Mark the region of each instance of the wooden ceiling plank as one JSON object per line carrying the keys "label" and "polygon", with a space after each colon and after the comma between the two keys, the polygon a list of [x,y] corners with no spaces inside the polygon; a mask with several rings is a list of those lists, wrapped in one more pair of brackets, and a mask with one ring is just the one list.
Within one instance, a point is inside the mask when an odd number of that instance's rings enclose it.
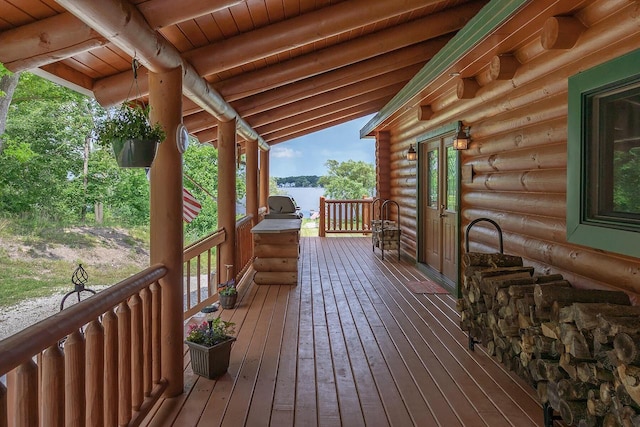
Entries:
{"label": "wooden ceiling plank", "polygon": [[252,18],[246,3],[242,3],[229,8],[230,13],[240,33],[251,31],[255,28]]}
{"label": "wooden ceiling plank", "polygon": [[269,16],[265,2],[261,1],[255,1],[251,2],[247,2],[251,19],[254,24],[256,28],[268,25],[269,21]]}
{"label": "wooden ceiling plank", "polygon": [[245,0],[217,0],[213,1],[191,0],[182,0],[178,1],[172,0],[152,0],[139,5],[138,8],[149,24],[154,29],[165,27],[210,13],[225,9],[244,2]]}
{"label": "wooden ceiling plank", "polygon": [[383,100],[389,100],[402,87],[401,83],[382,88],[378,91],[347,98],[333,103],[326,106],[322,106],[301,112],[298,114],[273,121],[267,124],[254,127],[263,137],[267,138],[269,134],[277,131],[283,128],[291,127],[296,125],[330,115],[337,114],[343,111],[372,103],[372,102],[379,103]]}
{"label": "wooden ceiling plank", "polygon": [[278,81],[280,85],[356,62],[425,40],[458,30],[481,8],[482,3],[474,2],[464,6],[420,19],[404,25],[375,33],[368,36],[339,45],[332,46],[305,56],[298,57],[294,59],[248,75],[240,76],[229,81],[216,83],[216,87],[225,98],[232,100],[269,88],[277,87],[273,82]]}
{"label": "wooden ceiling plank", "polygon": [[312,43],[318,40],[347,31],[353,28],[383,19],[405,11],[422,7],[438,0],[405,0],[402,4],[404,9],[400,11],[397,2],[372,2],[368,0],[355,0],[345,2],[264,27],[185,53],[185,57],[196,69],[200,75],[207,75],[288,50],[296,46]]}
{"label": "wooden ceiling plank", "polygon": [[283,0],[265,0],[265,2],[269,18],[269,23],[273,23],[281,21],[285,19],[283,3]]}
{"label": "wooden ceiling plank", "polygon": [[11,27],[17,27],[33,22],[34,18],[24,10],[20,8],[15,5],[4,0],[0,0],[0,10],[2,10],[2,15],[3,19],[11,25]]}
{"label": "wooden ceiling plank", "polygon": [[[232,101],[293,82],[298,80],[334,69],[409,45],[430,38],[436,37],[460,29],[482,6],[484,1],[475,1],[458,8],[451,9],[409,23],[402,26],[378,32],[362,39],[354,40],[345,45],[333,46],[322,51],[293,59],[289,61],[251,72],[244,72],[239,75],[214,84],[216,88],[227,101]],[[110,84],[108,90],[105,84],[96,83],[96,97],[110,105],[122,101],[128,89],[126,85],[127,78],[112,80],[121,82],[120,86]],[[98,93],[104,89],[109,93]]]}
{"label": "wooden ceiling plank", "polygon": [[223,37],[222,33],[219,27],[215,21],[212,14],[207,14],[194,19],[194,20],[203,33],[207,39],[209,43],[213,42],[213,41],[222,39]]}
{"label": "wooden ceiling plank", "polygon": [[388,75],[377,77],[360,82],[338,89],[311,96],[294,103],[285,105],[272,109],[259,111],[253,114],[246,114],[247,120],[256,126],[260,126],[282,118],[295,115],[303,111],[328,105],[346,98],[361,96],[365,96],[370,93],[374,94],[382,88],[398,84],[404,84],[409,81],[414,74],[416,67],[408,67]]}
{"label": "wooden ceiling plank", "polygon": [[190,49],[200,47],[209,44],[209,41],[204,33],[200,27],[195,20],[190,20],[183,22],[176,25],[181,31],[186,39],[189,40],[191,47],[187,49]]}
{"label": "wooden ceiling plank", "polygon": [[368,111],[364,111],[360,113],[356,114],[352,116],[346,115],[339,118],[334,121],[326,122],[321,125],[279,138],[275,138],[267,140],[267,143],[271,146],[284,142],[291,140],[298,137],[303,136],[319,131],[335,126],[369,115],[375,113],[379,111],[380,107],[373,107]]}
{"label": "wooden ceiling plank", "polygon": [[[434,55],[440,49],[435,45],[430,51],[428,47],[434,42],[428,41],[420,44],[408,47],[383,55],[378,56],[337,70],[251,96],[232,103],[233,107],[245,114],[254,114],[255,112],[275,108],[323,93],[350,85],[354,83],[396,71],[407,66],[419,64],[420,67]],[[442,46],[447,42],[443,39]]]}

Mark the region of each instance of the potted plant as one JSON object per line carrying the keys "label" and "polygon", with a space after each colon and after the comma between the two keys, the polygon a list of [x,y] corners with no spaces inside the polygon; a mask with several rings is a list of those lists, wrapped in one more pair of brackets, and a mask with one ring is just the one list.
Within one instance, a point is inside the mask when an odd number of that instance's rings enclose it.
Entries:
{"label": "potted plant", "polygon": [[237,301],[237,291],[234,278],[222,284],[219,288],[218,292],[220,303],[223,309],[233,309]]}
{"label": "potted plant", "polygon": [[112,145],[119,167],[150,167],[156,154],[157,144],[165,139],[166,134],[160,124],[151,125],[149,121],[149,113],[150,107],[134,103],[124,103],[96,125],[96,137],[98,144],[105,146]]}
{"label": "potted plant", "polygon": [[203,322],[199,325],[190,325],[185,343],[189,346],[192,369],[195,374],[211,379],[216,378],[224,374],[227,370],[229,365],[231,346],[236,338],[230,335],[234,333],[234,322],[223,321],[220,317],[216,317],[215,319]]}

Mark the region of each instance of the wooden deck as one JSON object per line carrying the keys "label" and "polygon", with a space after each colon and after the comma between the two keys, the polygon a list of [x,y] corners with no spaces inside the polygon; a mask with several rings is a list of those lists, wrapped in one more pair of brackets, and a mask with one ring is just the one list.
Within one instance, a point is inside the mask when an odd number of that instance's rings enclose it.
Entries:
{"label": "wooden deck", "polygon": [[302,238],[300,284],[296,286],[249,286],[236,309],[223,311],[222,316],[236,322],[237,340],[233,348],[228,373],[216,381],[193,375],[185,352],[185,394],[161,402],[145,424],[152,426],[294,426],[474,426],[542,426],[542,410],[535,397],[535,391],[499,365],[477,345],[475,352],[468,352],[466,335],[459,329],[454,297],[444,294],[413,294],[404,284],[421,279],[425,277],[411,265],[397,260],[394,252],[386,253],[384,263],[377,252],[372,254],[370,238]]}

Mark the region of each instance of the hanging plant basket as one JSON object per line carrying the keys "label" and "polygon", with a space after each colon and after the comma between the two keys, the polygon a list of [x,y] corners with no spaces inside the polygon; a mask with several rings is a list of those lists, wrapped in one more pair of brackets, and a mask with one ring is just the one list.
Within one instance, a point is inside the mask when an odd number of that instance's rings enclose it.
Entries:
{"label": "hanging plant basket", "polygon": [[111,145],[117,162],[120,167],[150,167],[156,154],[157,144],[164,140],[166,134],[159,124],[149,124],[149,106],[144,106],[134,103],[125,103],[115,110],[111,111],[109,115],[99,122],[95,131],[97,142],[101,145],[106,146]]}
{"label": "hanging plant basket", "polygon": [[137,139],[129,139],[125,140],[121,139],[114,139],[112,142],[112,146],[116,160],[119,166],[124,168],[147,167],[151,167],[151,166],[156,154],[158,141]]}
{"label": "hanging plant basket", "polygon": [[190,356],[193,373],[211,379],[216,378],[224,374],[227,370],[229,365],[231,348],[232,344],[235,340],[234,336],[228,339],[211,347],[207,347],[190,341],[185,341],[190,350]]}

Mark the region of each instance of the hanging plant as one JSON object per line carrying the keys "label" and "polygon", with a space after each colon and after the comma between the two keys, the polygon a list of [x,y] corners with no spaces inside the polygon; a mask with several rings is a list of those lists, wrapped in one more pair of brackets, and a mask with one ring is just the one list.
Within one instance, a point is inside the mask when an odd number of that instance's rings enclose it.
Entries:
{"label": "hanging plant", "polygon": [[98,123],[96,127],[96,139],[98,144],[104,146],[112,145],[118,164],[122,167],[150,167],[155,156],[157,144],[163,141],[166,135],[160,124],[151,125],[149,121],[149,106],[144,107],[136,103],[123,103],[120,107]]}

